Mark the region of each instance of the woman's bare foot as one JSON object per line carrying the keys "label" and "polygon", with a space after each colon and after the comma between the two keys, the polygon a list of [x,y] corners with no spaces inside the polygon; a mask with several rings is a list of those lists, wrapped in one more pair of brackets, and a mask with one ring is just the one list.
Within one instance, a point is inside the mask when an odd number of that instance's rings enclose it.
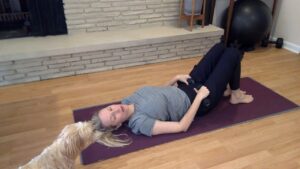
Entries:
{"label": "woman's bare foot", "polygon": [[253,101],[254,99],[252,95],[247,95],[243,90],[242,92],[239,88],[238,90],[235,90],[231,91],[231,95],[230,102],[232,104],[247,103],[249,103]]}
{"label": "woman's bare foot", "polygon": [[[224,92],[223,96],[226,97],[230,96],[232,94],[232,90],[229,88],[227,88]],[[239,90],[242,94],[246,94],[246,91],[240,90],[239,88]]]}

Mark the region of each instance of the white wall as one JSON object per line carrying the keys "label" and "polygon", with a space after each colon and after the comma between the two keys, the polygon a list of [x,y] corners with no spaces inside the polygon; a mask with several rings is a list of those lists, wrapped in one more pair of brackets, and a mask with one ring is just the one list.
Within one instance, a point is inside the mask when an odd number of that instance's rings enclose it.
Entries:
{"label": "white wall", "polygon": [[300,23],[300,9],[299,11],[300,1],[298,0],[278,0],[278,3],[275,15],[274,23],[272,32],[272,36],[275,37],[283,37],[285,41],[284,46],[287,49],[297,53],[300,53]]}
{"label": "white wall", "polygon": [[213,25],[215,25],[221,27],[221,22],[223,14],[224,16],[225,11],[228,7],[229,3],[229,0],[216,0],[215,10],[213,18]]}
{"label": "white wall", "polygon": [[[281,37],[285,39],[284,47],[294,52],[299,53],[300,49],[300,33],[298,33],[300,29],[300,9],[299,11],[300,1],[298,0],[278,0],[277,5],[277,6],[272,28],[271,35],[274,38]],[[213,24],[217,26],[221,26],[221,23],[222,17],[225,11],[228,7],[229,3],[230,0],[217,0],[216,3],[214,17]],[[261,0],[264,2],[272,9],[273,1],[274,0]]]}

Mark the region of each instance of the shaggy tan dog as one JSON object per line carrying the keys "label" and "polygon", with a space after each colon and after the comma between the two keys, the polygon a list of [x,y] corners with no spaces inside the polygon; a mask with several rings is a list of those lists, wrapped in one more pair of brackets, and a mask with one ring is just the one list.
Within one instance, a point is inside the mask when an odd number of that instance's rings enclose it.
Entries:
{"label": "shaggy tan dog", "polygon": [[[123,146],[128,144],[128,142],[120,140],[113,135],[110,131],[107,132],[103,131],[103,132],[95,130],[92,122],[80,122],[68,125],[62,130],[62,131],[58,137],[51,145],[44,149],[42,153],[31,160],[30,162],[23,166],[19,167],[19,169],[74,169],[74,162],[76,158],[82,150],[92,143],[97,142],[105,145],[111,147],[118,147]],[[115,140],[111,140],[112,137]]]}

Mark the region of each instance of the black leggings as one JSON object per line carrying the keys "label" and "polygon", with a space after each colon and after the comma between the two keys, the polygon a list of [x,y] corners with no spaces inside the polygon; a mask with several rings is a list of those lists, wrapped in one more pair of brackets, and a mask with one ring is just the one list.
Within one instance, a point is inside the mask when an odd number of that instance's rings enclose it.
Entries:
{"label": "black leggings", "polygon": [[214,107],[215,107],[222,97],[225,90],[226,90],[227,84],[229,84],[231,89],[234,90],[239,89],[240,85],[241,60],[244,54],[235,48],[229,48],[225,47],[221,42],[212,47],[204,57],[199,62],[193,69],[190,73],[191,78],[193,79],[195,83],[191,85],[187,85],[183,83],[178,83],[178,87],[184,91],[188,96],[191,102],[192,103],[197,93],[192,89],[198,86],[204,85],[209,89],[210,93],[207,98],[210,103],[208,107],[203,104],[200,105],[197,115],[203,115],[205,114]]}

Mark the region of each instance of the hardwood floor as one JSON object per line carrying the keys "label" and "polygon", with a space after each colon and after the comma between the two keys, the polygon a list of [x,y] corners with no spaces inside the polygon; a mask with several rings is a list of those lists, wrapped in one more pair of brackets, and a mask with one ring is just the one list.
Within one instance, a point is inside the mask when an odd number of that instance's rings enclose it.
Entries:
{"label": "hardwood floor", "polygon": [[[0,168],[14,168],[25,163],[38,154],[56,138],[58,134],[65,125],[73,122],[72,110],[75,109],[119,100],[128,95],[141,86],[146,85],[158,85],[163,84],[175,75],[181,73],[187,73],[200,58],[195,58],[161,63],[103,72],[43,81],[11,86],[0,87]],[[86,166],[81,165],[78,157],[76,161],[76,168],[89,169],[110,169],[114,168],[123,169],[141,168],[158,169],[172,169],[176,168],[189,169],[260,169],[264,168],[277,169],[291,169],[300,168],[300,109],[295,109],[290,112],[218,130],[157,146]],[[299,105],[300,105],[300,56],[289,52],[283,49],[268,48],[258,50],[246,54],[242,63],[242,76],[249,76]]]}

